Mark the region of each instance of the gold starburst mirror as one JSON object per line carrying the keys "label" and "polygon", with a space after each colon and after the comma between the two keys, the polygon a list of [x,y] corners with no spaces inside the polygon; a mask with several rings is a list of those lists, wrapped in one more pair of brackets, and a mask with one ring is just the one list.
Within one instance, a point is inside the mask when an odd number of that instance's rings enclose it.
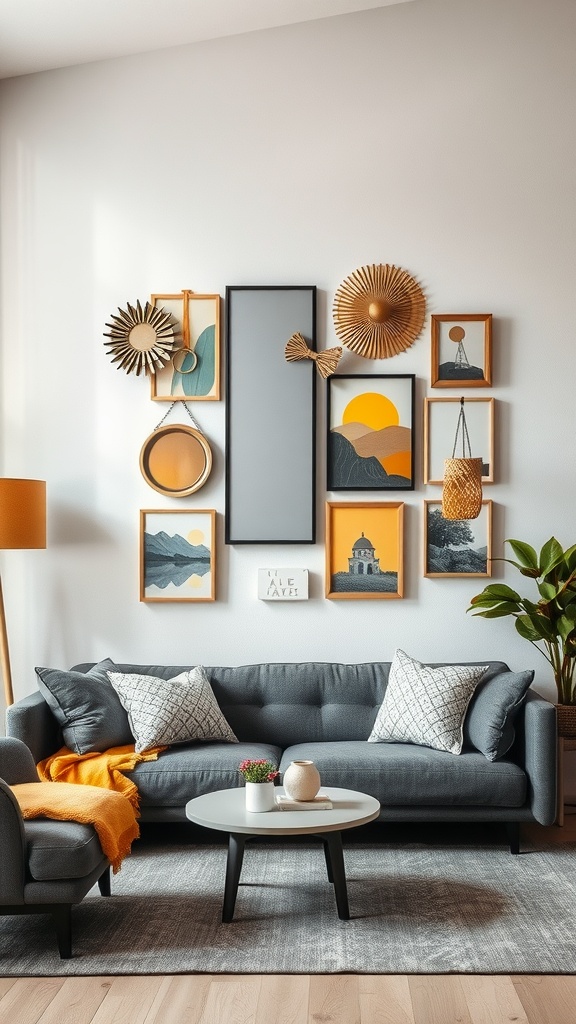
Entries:
{"label": "gold starburst mirror", "polygon": [[354,271],[340,286],[335,295],[333,310],[335,329],[341,341],[352,351],[366,358],[381,359],[396,355],[409,347],[421,333],[424,324],[426,303],[423,291],[407,271],[393,265],[366,265]]}
{"label": "gold starburst mirror", "polygon": [[126,310],[118,308],[118,315],[111,314],[112,323],[105,324],[112,330],[103,334],[113,340],[104,343],[108,348],[113,363],[118,363],[118,369],[123,369],[128,373],[135,371],[138,376],[142,370],[148,375],[153,374],[167,363],[171,357],[175,339],[172,313],[146,302],[143,310],[141,304],[138,300],[135,307],[128,303]]}

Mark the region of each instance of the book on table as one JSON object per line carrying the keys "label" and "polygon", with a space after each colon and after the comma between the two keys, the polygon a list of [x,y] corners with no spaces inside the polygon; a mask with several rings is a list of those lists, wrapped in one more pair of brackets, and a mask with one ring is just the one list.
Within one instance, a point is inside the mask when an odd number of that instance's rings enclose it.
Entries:
{"label": "book on table", "polygon": [[303,801],[299,801],[291,798],[284,794],[280,794],[276,796],[276,803],[279,809],[290,811],[319,810],[327,810],[332,808],[333,804],[329,797],[324,794],[320,793],[311,800]]}

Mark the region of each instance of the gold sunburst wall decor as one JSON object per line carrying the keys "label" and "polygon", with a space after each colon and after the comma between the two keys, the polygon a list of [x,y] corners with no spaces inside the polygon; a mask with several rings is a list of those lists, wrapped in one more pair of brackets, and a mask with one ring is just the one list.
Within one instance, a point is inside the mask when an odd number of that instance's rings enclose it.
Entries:
{"label": "gold sunburst wall decor", "polygon": [[335,295],[333,313],[336,332],[343,343],[352,351],[366,358],[381,359],[393,356],[407,349],[421,333],[424,324],[426,304],[424,293],[414,278],[404,269],[391,265],[363,265],[342,282]]}
{"label": "gold sunburst wall decor", "polygon": [[147,375],[155,374],[156,370],[163,367],[171,358],[175,337],[172,314],[147,302],[142,310],[142,304],[138,300],[135,307],[128,303],[126,310],[118,308],[118,315],[111,314],[112,323],[105,323],[111,330],[103,334],[113,340],[104,343],[108,348],[113,363],[118,363],[118,369],[123,369],[128,373],[135,371],[138,376],[143,369]]}

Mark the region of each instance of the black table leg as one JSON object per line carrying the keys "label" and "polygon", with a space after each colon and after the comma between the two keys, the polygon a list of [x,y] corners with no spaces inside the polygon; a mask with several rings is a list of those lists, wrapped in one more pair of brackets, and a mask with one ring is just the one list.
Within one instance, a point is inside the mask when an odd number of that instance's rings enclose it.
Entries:
{"label": "black table leg", "polygon": [[229,839],[222,918],[222,923],[230,923],[233,918],[238,887],[242,867],[245,844],[247,837],[242,834],[230,834]]}
{"label": "black table leg", "polygon": [[328,879],[330,883],[334,882],[332,867],[328,843],[325,837],[321,837],[323,845],[327,871]]}
{"label": "black table leg", "polygon": [[337,908],[339,918],[343,920],[349,920],[350,916],[343,853],[341,831],[326,833],[321,836],[323,842],[327,861],[329,879],[333,881]]}

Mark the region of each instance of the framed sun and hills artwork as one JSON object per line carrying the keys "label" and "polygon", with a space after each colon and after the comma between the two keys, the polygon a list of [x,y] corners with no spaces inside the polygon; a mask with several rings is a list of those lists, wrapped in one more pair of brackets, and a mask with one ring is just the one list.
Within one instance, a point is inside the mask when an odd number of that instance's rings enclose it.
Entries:
{"label": "framed sun and hills artwork", "polygon": [[331,491],[348,490],[413,490],[415,485],[414,470],[414,410],[415,376],[411,375],[334,375],[327,380],[327,489]]}

